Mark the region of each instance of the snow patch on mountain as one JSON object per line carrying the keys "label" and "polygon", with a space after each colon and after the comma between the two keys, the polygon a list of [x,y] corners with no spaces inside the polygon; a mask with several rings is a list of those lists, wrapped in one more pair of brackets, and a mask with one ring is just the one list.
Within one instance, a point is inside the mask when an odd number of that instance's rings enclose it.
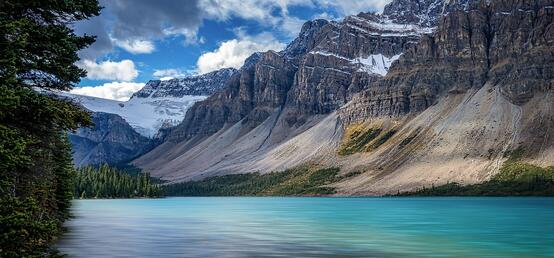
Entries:
{"label": "snow patch on mountain", "polygon": [[346,60],[351,62],[354,60],[347,57],[341,56],[337,54],[325,51],[312,51],[308,53],[310,54],[317,55],[328,56],[332,56],[337,58]]}
{"label": "snow patch on mountain", "polygon": [[[382,54],[373,54],[366,57],[360,57],[352,59],[350,58],[338,55],[337,54],[324,51],[311,51],[310,54],[314,55],[331,56],[348,61],[354,65],[358,67],[358,71],[365,72],[372,74],[378,74],[382,76],[385,76],[393,62],[399,59],[402,54],[398,54],[391,57],[390,58]],[[343,70],[339,72],[344,72]]]}
{"label": "snow patch on mountain", "polygon": [[57,94],[71,99],[93,112],[100,112],[116,114],[122,117],[135,130],[142,135],[150,138],[154,137],[160,128],[170,126],[176,125],[182,121],[187,111],[195,102],[203,100],[208,96],[199,96],[187,95],[180,97],[174,97],[140,98],[134,97],[127,101],[119,101],[81,95],[73,94],[65,92],[58,92]]}
{"label": "snow patch on mountain", "polygon": [[395,55],[389,58],[381,54],[374,54],[364,58],[356,58],[351,62],[359,66],[359,71],[370,73],[378,74],[382,76],[385,76],[393,62],[399,58],[402,54]]}

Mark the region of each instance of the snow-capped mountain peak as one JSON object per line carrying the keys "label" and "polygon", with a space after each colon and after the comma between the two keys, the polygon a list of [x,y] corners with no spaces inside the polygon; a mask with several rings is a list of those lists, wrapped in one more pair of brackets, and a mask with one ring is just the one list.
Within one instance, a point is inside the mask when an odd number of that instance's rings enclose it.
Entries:
{"label": "snow-capped mountain peak", "polygon": [[55,93],[61,96],[69,98],[80,104],[91,111],[115,114],[120,116],[135,130],[142,135],[151,138],[157,134],[160,128],[176,125],[182,121],[188,109],[196,102],[203,100],[215,92],[223,87],[225,83],[237,70],[231,68],[227,68],[202,75],[188,77],[164,81],[156,80],[149,81],[142,89],[137,92],[127,101],[119,101],[75,94],[64,92]]}

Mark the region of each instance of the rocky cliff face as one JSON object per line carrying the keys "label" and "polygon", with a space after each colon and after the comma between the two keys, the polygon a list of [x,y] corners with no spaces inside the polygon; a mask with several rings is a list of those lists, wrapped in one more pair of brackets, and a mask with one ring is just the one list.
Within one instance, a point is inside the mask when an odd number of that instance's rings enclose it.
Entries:
{"label": "rocky cliff face", "polygon": [[95,125],[90,128],[80,128],[74,133],[70,133],[69,136],[72,146],[73,158],[75,166],[94,165],[106,163],[111,164],[117,164],[123,162],[127,162],[148,150],[152,146],[153,142],[149,139],[137,133],[133,129],[124,119],[117,115],[97,112],[92,114],[92,119]]}
{"label": "rocky cliff face", "polygon": [[441,17],[446,15],[453,10],[467,10],[472,3],[478,1],[472,0],[451,0],[447,1],[441,0],[420,0],[416,1],[412,0],[396,0],[384,7],[384,16],[388,19],[394,20],[398,23],[403,24],[416,24],[425,27],[434,27],[439,25]]}
{"label": "rocky cliff face", "polygon": [[425,35],[417,46],[412,48],[403,55],[385,78],[363,93],[347,108],[343,109],[343,119],[347,122],[382,116],[399,116],[420,112],[435,104],[440,97],[449,94],[462,94],[471,89],[478,89],[484,86],[485,82],[489,82],[500,87],[500,91],[515,104],[521,104],[530,99],[536,91],[546,92],[552,89],[552,49],[551,45],[552,33],[551,28],[552,12],[547,3],[540,6],[538,1],[512,2],[493,1],[488,4],[484,2],[478,2],[456,9],[452,8],[449,15],[442,17],[440,29],[433,35]]}
{"label": "rocky cliff face", "polygon": [[[379,129],[390,133],[388,139],[377,148],[351,155],[343,168],[366,171],[358,177],[338,184],[344,194],[380,194],[408,190],[423,186],[444,184],[448,182],[475,183],[486,179],[495,174],[511,151],[517,149],[523,151],[526,162],[546,166],[554,164],[554,116],[552,112],[554,105],[553,85],[554,79],[554,29],[554,1],[481,1],[450,10],[448,15],[442,18],[436,34],[424,36],[418,45],[410,49],[393,65],[385,78],[375,83],[340,110],[340,116],[348,131],[356,128]],[[375,145],[377,140],[366,143]]]}
{"label": "rocky cliff face", "polygon": [[298,37],[281,52],[268,52],[255,54],[226,85],[224,89],[208,99],[193,106],[179,126],[171,130],[168,140],[175,142],[184,141],[194,137],[211,135],[221,129],[227,124],[231,124],[244,120],[252,129],[268,118],[275,108],[281,110],[282,117],[289,125],[299,127],[312,115],[325,114],[332,112],[350,100],[354,94],[364,89],[371,83],[386,74],[392,62],[410,47],[416,44],[422,35],[433,32],[434,21],[429,20],[438,14],[437,7],[438,3],[431,1],[423,1],[411,13],[422,19],[414,23],[401,19],[398,8],[390,7],[381,15],[366,13],[347,17],[341,22],[331,22],[323,20],[310,21],[304,24]]}

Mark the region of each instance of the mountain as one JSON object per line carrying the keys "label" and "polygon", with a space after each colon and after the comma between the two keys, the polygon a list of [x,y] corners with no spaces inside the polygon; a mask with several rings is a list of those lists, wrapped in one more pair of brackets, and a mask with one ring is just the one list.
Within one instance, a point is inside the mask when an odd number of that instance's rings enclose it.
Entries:
{"label": "mountain", "polygon": [[201,75],[163,81],[157,80],[150,81],[140,90],[132,95],[128,101],[120,101],[105,99],[62,92],[57,94],[71,99],[77,102],[93,112],[99,112],[117,114],[130,124],[133,129],[145,137],[151,138],[155,136],[160,128],[172,126],[181,122],[187,110],[196,102],[204,99],[222,88],[226,80],[236,73],[236,69],[228,68]]}
{"label": "mountain", "polygon": [[114,164],[122,162],[126,162],[150,149],[157,143],[164,133],[165,129],[181,122],[187,109],[195,102],[202,100],[221,89],[227,80],[236,73],[236,69],[228,68],[201,75],[163,81],[157,80],[149,81],[141,90],[137,92],[127,101],[119,101],[79,95],[63,92],[56,92],[58,96],[71,99],[94,113],[92,117],[95,124],[92,128],[81,128],[74,133],[70,133],[70,137],[73,147],[73,156],[75,165],[79,166],[106,163]]}
{"label": "mountain", "polygon": [[[363,13],[347,17],[341,22],[321,20],[310,21],[304,24],[298,37],[281,52],[270,51],[253,55],[238,72],[231,78],[223,89],[205,100],[197,103],[190,108],[181,124],[171,129],[165,143],[134,162],[138,165],[153,171],[157,175],[172,180],[184,180],[228,173],[249,172],[259,170],[279,170],[302,161],[264,166],[250,164],[278,145],[302,133],[348,102],[355,95],[386,75],[391,63],[416,44],[423,35],[434,32],[434,28],[394,18],[398,10],[388,7],[382,15]],[[434,8],[433,2],[426,2],[428,9],[420,8],[421,14],[433,13],[428,10]]]}
{"label": "mountain", "polygon": [[522,1],[439,1],[395,0],[386,6],[382,15],[363,13],[347,17],[341,22],[316,20],[305,23],[299,35],[284,51],[257,53],[228,81],[223,89],[203,101],[195,103],[187,112],[183,121],[169,131],[162,144],[132,162],[157,176],[176,182],[201,179],[212,176],[241,173],[278,171],[308,163],[341,167],[341,173],[358,172],[356,176],[334,184],[340,194],[355,195],[394,193],[447,182],[471,183],[486,180],[496,173],[512,151],[524,150],[526,162],[541,165],[552,165],[554,161],[553,75],[553,1],[534,0]]}
{"label": "mountain", "polygon": [[422,186],[439,185],[449,182],[472,183],[482,182],[498,172],[504,161],[514,153],[522,154],[524,161],[543,167],[554,164],[554,100],[553,96],[554,72],[554,33],[553,29],[554,1],[481,1],[452,11],[441,19],[441,23],[436,33],[424,36],[418,45],[406,52],[390,70],[386,77],[373,85],[340,110],[339,117],[345,125],[347,135],[355,140],[360,138],[352,137],[354,132],[364,133],[372,129],[381,131],[392,136],[374,150],[353,156],[350,163],[345,163],[345,169],[363,169],[366,173],[340,184],[341,191],[348,194],[379,194],[414,189]]}
{"label": "mountain", "polygon": [[153,144],[152,140],[137,133],[123,118],[118,115],[99,112],[92,113],[92,120],[95,126],[91,128],[80,128],[75,132],[69,134],[69,138],[72,144],[73,160],[75,166],[79,167],[92,164],[94,165],[103,163],[116,164],[128,161],[147,151]]}

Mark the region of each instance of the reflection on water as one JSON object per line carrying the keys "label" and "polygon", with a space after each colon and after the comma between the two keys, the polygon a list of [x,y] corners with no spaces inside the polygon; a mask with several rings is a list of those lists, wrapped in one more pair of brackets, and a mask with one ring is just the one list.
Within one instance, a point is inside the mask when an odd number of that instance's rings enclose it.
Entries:
{"label": "reflection on water", "polygon": [[546,257],[554,254],[554,199],[550,198],[241,198],[236,197],[216,198],[181,198],[121,200],[76,200],[74,207],[75,218],[67,223],[69,231],[58,243],[59,250],[71,257],[426,257],[430,256],[453,257]]}

